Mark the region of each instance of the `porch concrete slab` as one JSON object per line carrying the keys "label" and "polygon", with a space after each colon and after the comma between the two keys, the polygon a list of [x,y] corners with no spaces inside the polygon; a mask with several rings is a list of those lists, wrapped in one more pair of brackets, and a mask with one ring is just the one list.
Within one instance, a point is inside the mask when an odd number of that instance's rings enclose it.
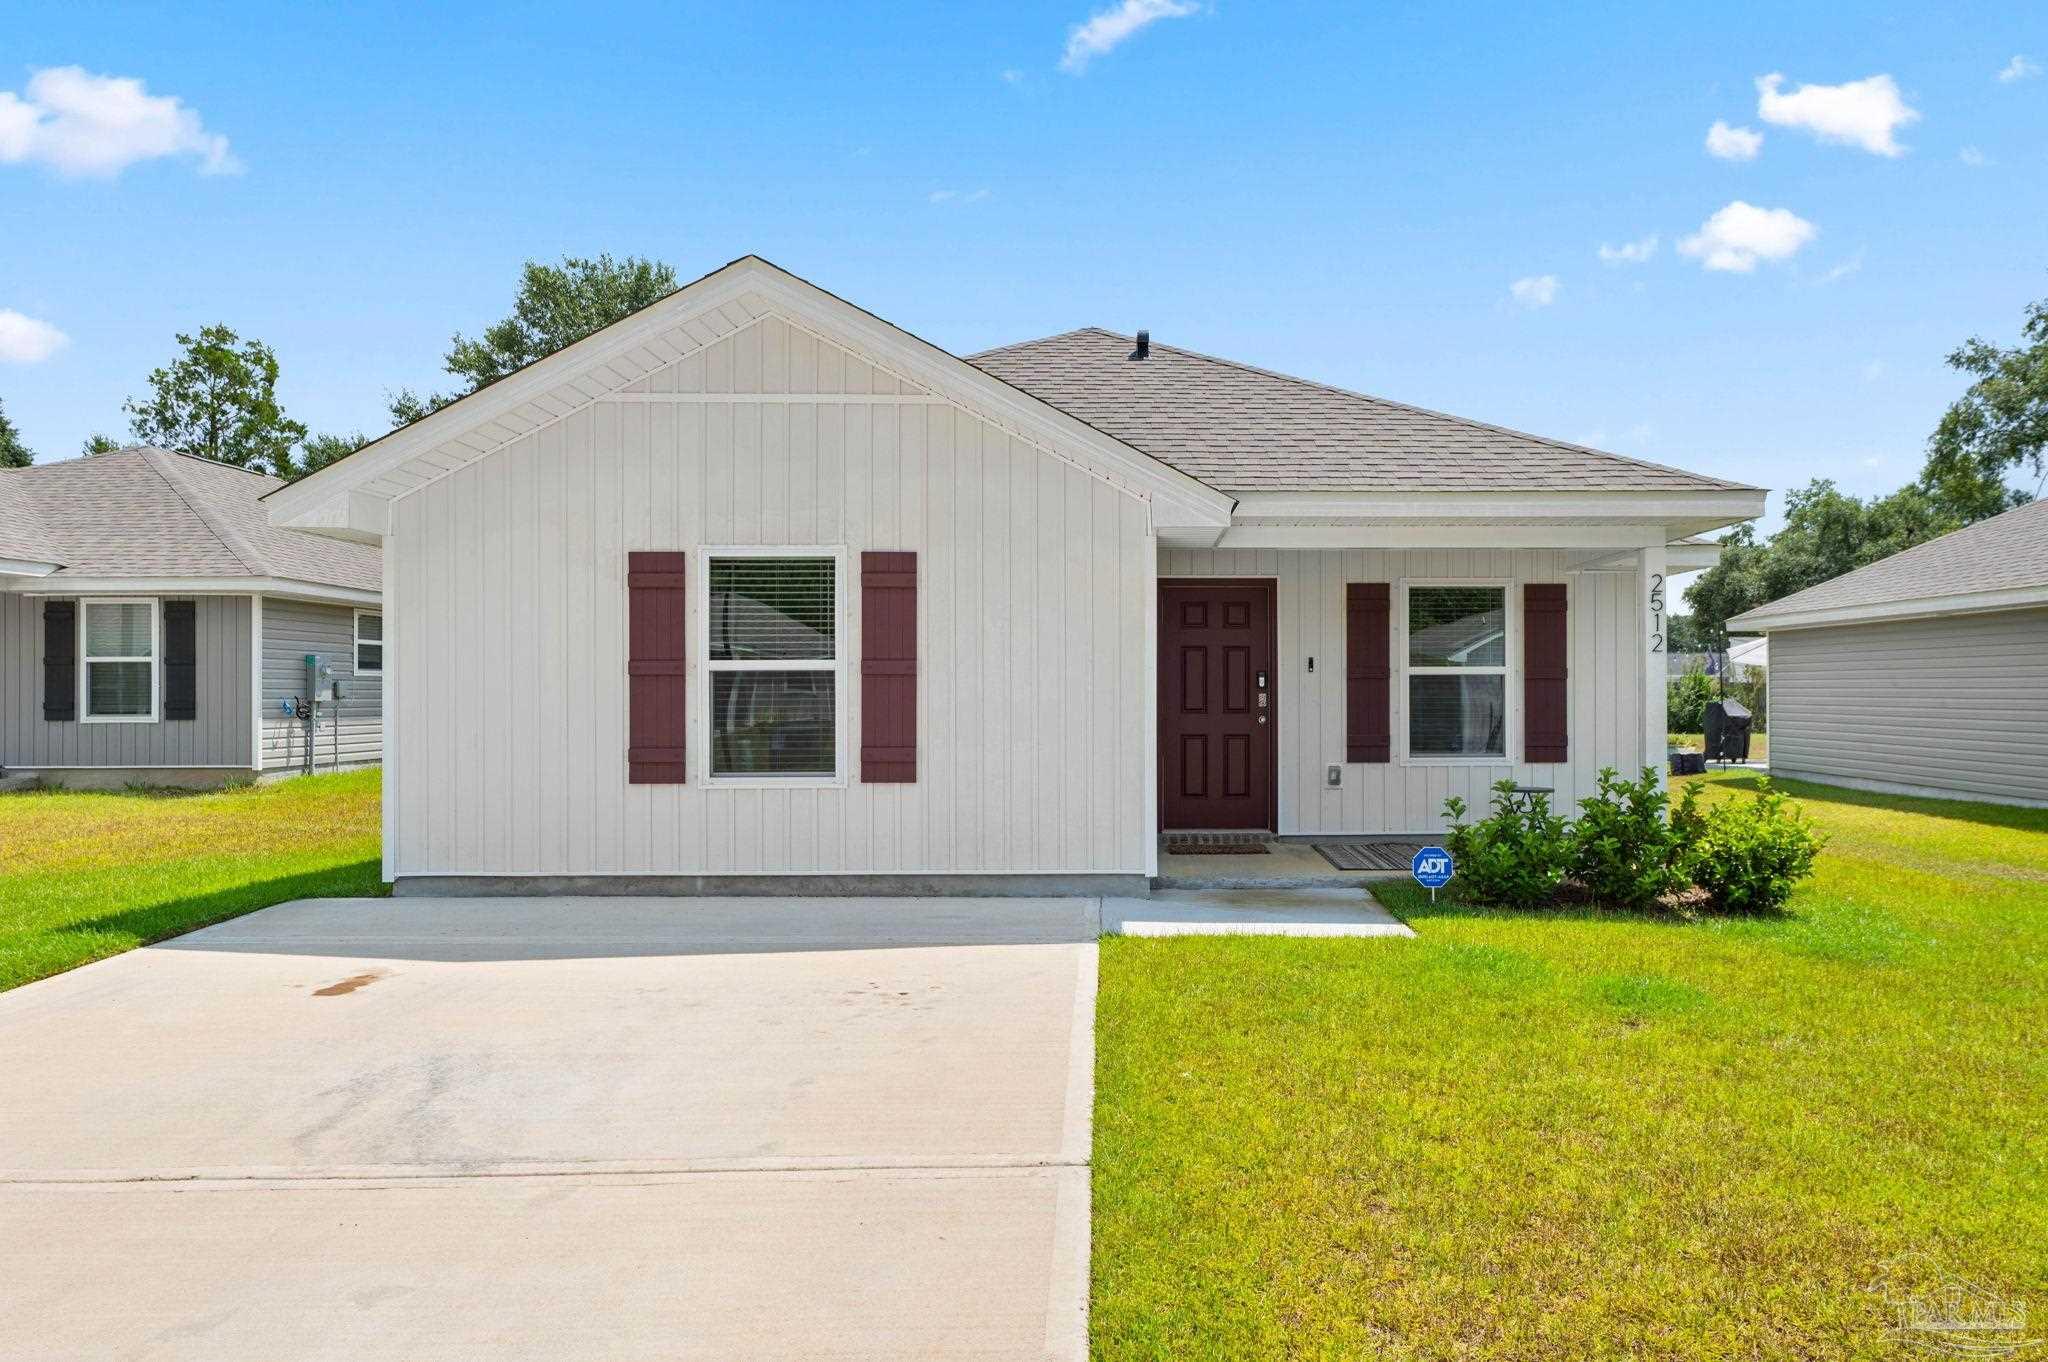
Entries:
{"label": "porch concrete slab", "polygon": [[9,1099],[0,1113],[0,1338],[36,1341],[36,1356],[177,1358],[1083,1356],[1096,902],[1019,901],[409,900],[291,903],[0,995],[0,1052],[9,1056]]}
{"label": "porch concrete slab", "polygon": [[1168,889],[1235,889],[1362,886],[1377,880],[1401,877],[1397,872],[1341,870],[1323,858],[1310,843],[1271,841],[1265,854],[1177,855],[1161,850],[1157,886]]}
{"label": "porch concrete slab", "polygon": [[1103,906],[1104,930],[1132,936],[1245,935],[1383,937],[1414,937],[1414,932],[1360,888],[1302,887],[1278,889],[1165,890],[1143,899],[1105,899]]}

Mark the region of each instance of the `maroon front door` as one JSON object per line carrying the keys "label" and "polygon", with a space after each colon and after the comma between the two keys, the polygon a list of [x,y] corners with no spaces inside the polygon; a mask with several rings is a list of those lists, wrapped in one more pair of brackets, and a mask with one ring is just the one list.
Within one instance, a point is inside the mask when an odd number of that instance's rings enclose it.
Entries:
{"label": "maroon front door", "polygon": [[1273,586],[1267,581],[1163,581],[1160,585],[1160,662],[1161,820],[1165,829],[1275,829],[1275,751]]}

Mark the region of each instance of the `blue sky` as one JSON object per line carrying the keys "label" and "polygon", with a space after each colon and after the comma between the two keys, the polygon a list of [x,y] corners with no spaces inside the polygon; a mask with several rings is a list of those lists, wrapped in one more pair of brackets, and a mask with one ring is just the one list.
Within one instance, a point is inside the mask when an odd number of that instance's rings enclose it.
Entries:
{"label": "blue sky", "polygon": [[[1967,334],[2012,340],[2025,302],[2048,293],[2048,10],[2016,4],[1781,5],[1284,5],[1225,0],[1075,0],[1011,5],[450,7],[0,5],[0,400],[42,458],[69,457],[91,431],[126,434],[120,405],[172,351],[172,333],[220,320],[278,349],[286,409],[318,431],[382,431],[387,389],[434,386],[448,339],[505,313],[522,259],[604,251],[656,255],[691,277],[754,251],[958,353],[1082,325],[1106,325],[1431,407],[1784,489],[1822,475],[1860,492],[1888,490],[1916,474],[1926,433],[1961,385],[1941,360]],[[132,96],[97,77],[139,79],[151,99],[126,127],[102,126]],[[1630,243],[1646,260],[1602,260]]]}

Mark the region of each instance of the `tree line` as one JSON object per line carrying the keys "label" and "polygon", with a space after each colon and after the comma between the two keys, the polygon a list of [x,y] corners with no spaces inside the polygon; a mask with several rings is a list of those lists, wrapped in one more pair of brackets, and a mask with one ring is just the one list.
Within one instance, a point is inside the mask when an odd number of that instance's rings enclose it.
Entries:
{"label": "tree line", "polygon": [[[281,366],[273,349],[258,338],[245,338],[224,323],[177,335],[172,361],[147,375],[147,393],[123,402],[132,440],[292,480],[360,449],[371,438],[360,432],[315,434],[285,413],[276,393]],[[405,388],[386,395],[394,428],[406,425],[662,298],[677,289],[675,270],[665,263],[633,257],[617,260],[602,254],[593,259],[566,257],[558,264],[525,263],[511,314],[472,339],[455,333],[443,367],[458,382],[451,392],[423,395]],[[0,467],[26,467],[35,459],[0,404]],[[93,434],[80,451],[90,457],[122,446],[108,434]]]}

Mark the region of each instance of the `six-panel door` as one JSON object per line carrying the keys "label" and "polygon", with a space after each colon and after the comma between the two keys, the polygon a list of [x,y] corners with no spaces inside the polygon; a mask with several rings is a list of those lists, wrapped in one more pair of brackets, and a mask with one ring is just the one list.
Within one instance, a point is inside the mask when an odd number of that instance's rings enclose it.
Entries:
{"label": "six-panel door", "polygon": [[1160,753],[1162,824],[1167,829],[1274,829],[1275,755],[1273,588],[1270,582],[1182,581],[1160,583]]}

